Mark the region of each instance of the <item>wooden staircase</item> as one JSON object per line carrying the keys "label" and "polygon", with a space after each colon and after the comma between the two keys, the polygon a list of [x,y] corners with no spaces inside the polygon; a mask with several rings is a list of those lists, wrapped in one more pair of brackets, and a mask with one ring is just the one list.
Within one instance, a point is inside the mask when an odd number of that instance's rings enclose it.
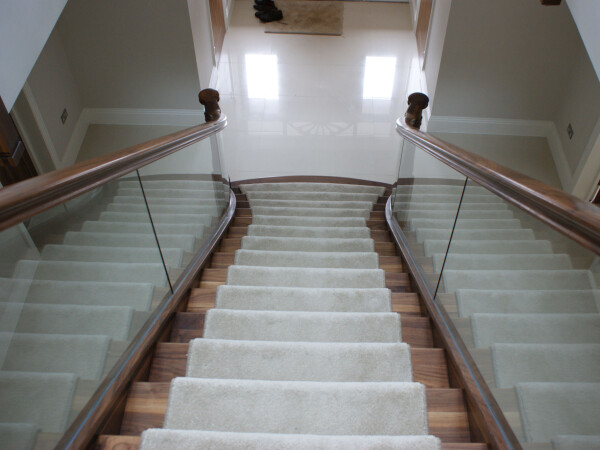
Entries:
{"label": "wooden staircase", "polygon": [[[203,270],[198,286],[191,291],[185,311],[177,313],[174,319],[169,337],[166,341],[158,343],[145,380],[133,382],[125,404],[119,434],[105,434],[98,437],[95,448],[121,450],[138,448],[140,436],[145,429],[162,427],[167,404],[170,382],[175,377],[185,376],[187,359],[188,344],[191,339],[202,337],[206,310],[214,307],[217,286],[226,283],[227,268],[234,263],[234,252],[241,247],[241,238],[247,234],[248,225],[253,221],[247,197],[238,191],[236,213],[229,229],[212,258],[209,266]],[[414,381],[423,383],[427,389],[427,403],[430,434],[440,437],[444,449],[487,450],[486,443],[472,442],[472,435],[479,435],[478,430],[471,430],[468,410],[462,389],[452,387],[448,373],[448,368],[444,349],[435,347],[430,319],[424,316],[420,298],[412,289],[409,274],[405,272],[404,265],[387,230],[384,209],[389,191],[376,204],[367,223],[375,243],[375,250],[379,254],[380,266],[386,273],[386,287],[392,291],[392,310],[401,314],[402,340],[411,345],[411,352]]]}

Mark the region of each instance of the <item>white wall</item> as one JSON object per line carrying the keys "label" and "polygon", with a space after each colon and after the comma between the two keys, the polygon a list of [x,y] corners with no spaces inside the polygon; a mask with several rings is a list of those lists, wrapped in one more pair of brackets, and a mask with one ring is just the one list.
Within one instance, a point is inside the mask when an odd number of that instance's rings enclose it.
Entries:
{"label": "white wall", "polygon": [[187,0],[195,53],[195,57],[201,89],[209,88],[212,74],[215,67],[214,50],[209,5],[206,0]]}
{"label": "white wall", "polygon": [[1,0],[0,6],[0,94],[8,111],[10,111],[57,20],[65,5],[67,0]]}
{"label": "white wall", "polygon": [[600,41],[598,38],[598,24],[600,24],[600,2],[597,0],[567,0],[567,4],[578,28],[597,75],[600,76]]}
{"label": "white wall", "polygon": [[433,6],[424,64],[423,70],[426,82],[427,94],[430,99],[430,105],[427,111],[431,111],[435,100],[436,90],[446,35],[449,17],[452,4],[452,0],[434,0]]}
{"label": "white wall", "polygon": [[[48,133],[48,137],[51,141],[50,145],[59,161],[63,160],[75,128],[83,109],[82,99],[69,65],[60,37],[55,29],[51,34],[28,79],[28,83],[34,98],[30,99],[37,107]],[[61,115],[64,108],[69,112],[65,123],[61,123]]]}
{"label": "white wall", "polygon": [[542,137],[522,136],[510,136],[450,133],[432,133],[437,137],[478,155],[520,172],[528,176],[560,189],[561,185],[558,174],[552,160],[552,156],[546,139]]}
{"label": "white wall", "polygon": [[100,1],[70,0],[65,8],[57,26],[75,77],[80,89],[85,107],[98,108],[201,109],[196,96],[200,87],[187,2],[156,0],[106,0]]}
{"label": "white wall", "polygon": [[[567,82],[564,87],[564,93],[555,117],[555,122],[571,174],[577,167],[587,146],[597,121],[600,116],[600,83],[584,47],[580,45],[575,62],[573,66]],[[574,132],[573,139],[568,138],[567,128],[571,122]]]}
{"label": "white wall", "polygon": [[432,114],[444,116],[487,117],[510,119],[554,120],[562,95],[563,87],[576,60],[579,38],[577,29],[566,5],[548,7],[540,5],[539,0],[506,0],[498,1],[460,0],[452,3]]}

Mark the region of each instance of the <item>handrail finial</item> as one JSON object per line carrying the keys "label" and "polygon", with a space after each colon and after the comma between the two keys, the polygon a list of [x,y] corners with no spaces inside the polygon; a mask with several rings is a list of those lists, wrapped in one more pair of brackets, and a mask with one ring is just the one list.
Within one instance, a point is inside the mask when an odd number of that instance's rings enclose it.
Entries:
{"label": "handrail finial", "polygon": [[406,124],[414,128],[419,129],[421,125],[422,121],[422,113],[423,109],[427,108],[429,101],[428,96],[420,92],[416,92],[409,95],[408,100],[408,104],[409,106],[405,114],[405,120]]}
{"label": "handrail finial", "polygon": [[204,89],[198,93],[199,102],[205,107],[205,118],[206,122],[210,122],[218,120],[221,114],[221,110],[218,103],[220,100],[220,96],[218,91],[213,89]]}

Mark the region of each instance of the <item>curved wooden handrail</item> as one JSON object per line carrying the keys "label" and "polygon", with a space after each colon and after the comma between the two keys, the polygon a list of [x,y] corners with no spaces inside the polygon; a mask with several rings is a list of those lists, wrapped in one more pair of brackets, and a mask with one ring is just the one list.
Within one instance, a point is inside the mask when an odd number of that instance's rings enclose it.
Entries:
{"label": "curved wooden handrail", "polygon": [[406,125],[402,119],[396,121],[396,130],[404,138],[459,172],[564,234],[600,256],[600,209],[591,204],[525,175],[441,140],[419,130]]}
{"label": "curved wooden handrail", "polygon": [[17,224],[37,214],[74,198],[103,184],[126,174],[219,132],[227,126],[227,118],[222,114],[218,120],[192,127],[93,159],[79,163],[69,167],[48,173],[0,189],[0,231]]}

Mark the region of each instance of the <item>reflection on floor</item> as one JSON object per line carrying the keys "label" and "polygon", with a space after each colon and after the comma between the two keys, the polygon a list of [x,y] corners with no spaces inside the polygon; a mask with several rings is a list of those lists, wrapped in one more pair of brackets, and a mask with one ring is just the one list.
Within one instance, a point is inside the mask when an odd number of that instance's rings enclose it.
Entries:
{"label": "reflection on floor", "polygon": [[221,107],[230,120],[224,135],[224,160],[232,180],[296,174],[342,176],[390,182],[394,180],[400,140],[394,130],[394,121],[404,112],[409,74],[416,57],[416,44],[410,21],[409,4],[378,4],[358,2],[344,2],[344,36],[285,35],[264,33],[262,25],[254,18],[252,4],[249,0],[237,0],[225,40],[218,75],[217,88],[221,95]]}

